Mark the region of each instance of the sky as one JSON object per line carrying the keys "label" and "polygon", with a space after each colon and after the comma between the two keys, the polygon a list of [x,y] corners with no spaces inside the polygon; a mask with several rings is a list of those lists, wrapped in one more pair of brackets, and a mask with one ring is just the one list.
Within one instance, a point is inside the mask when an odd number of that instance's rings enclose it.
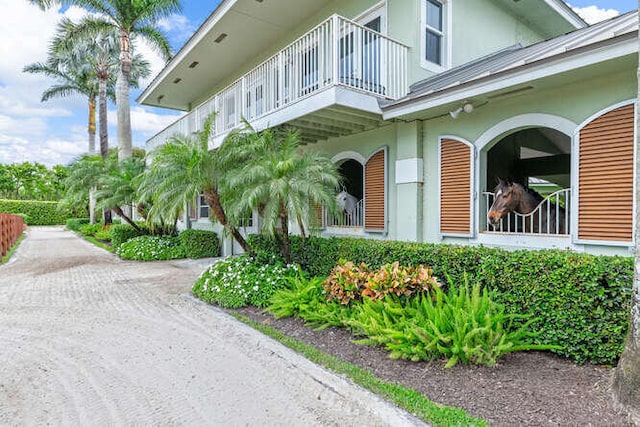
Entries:
{"label": "sky", "polygon": [[[78,20],[85,12],[75,7],[43,11],[24,0],[0,0],[0,12],[2,19],[0,32],[0,163],[39,162],[49,166],[68,163],[88,150],[87,123],[87,100],[82,95],[40,102],[42,92],[56,82],[45,77],[21,72],[24,66],[36,62],[44,62],[49,41],[53,36],[56,24],[63,16]],[[222,0],[183,0],[182,12],[158,22],[160,29],[164,31],[175,51],[179,49]],[[181,116],[179,112],[143,106],[134,102],[142,90],[134,90],[131,94],[131,115],[134,146],[144,147],[145,141]],[[638,0],[569,0],[569,4],[590,24],[637,8]],[[152,75],[140,85],[143,89],[163,67],[163,61],[147,46],[140,44],[136,48],[152,63]],[[117,146],[115,125],[116,119],[115,105],[110,103],[108,113],[110,146]]]}

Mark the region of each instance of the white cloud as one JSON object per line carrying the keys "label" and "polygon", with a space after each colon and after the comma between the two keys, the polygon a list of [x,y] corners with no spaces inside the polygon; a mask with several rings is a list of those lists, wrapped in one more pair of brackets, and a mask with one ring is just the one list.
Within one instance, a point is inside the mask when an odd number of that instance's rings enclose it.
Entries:
{"label": "white cloud", "polygon": [[608,19],[618,16],[621,13],[615,9],[604,9],[594,5],[590,5],[582,8],[576,7],[572,7],[573,10],[589,24],[592,24]]}
{"label": "white cloud", "polygon": [[[131,106],[131,124],[133,132],[140,132],[144,137],[149,138],[156,134],[177,120],[184,115],[184,113],[163,115],[157,114],[150,111],[147,107],[141,106]],[[116,123],[116,111],[111,109],[108,113],[108,119],[110,123]]]}
{"label": "white cloud", "polygon": [[186,16],[174,14],[167,18],[163,18],[158,21],[158,27],[164,32],[168,33],[169,38],[177,44],[181,45],[195,32],[196,28],[190,20]]}

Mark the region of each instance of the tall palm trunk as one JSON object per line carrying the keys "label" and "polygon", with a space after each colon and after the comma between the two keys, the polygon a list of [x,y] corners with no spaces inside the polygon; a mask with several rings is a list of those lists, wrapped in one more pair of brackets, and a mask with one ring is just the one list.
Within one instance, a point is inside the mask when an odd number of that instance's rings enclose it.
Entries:
{"label": "tall palm trunk", "polygon": [[[88,113],[88,154],[95,154],[96,130],[96,102],[95,97],[89,97]],[[90,224],[95,224],[95,214],[96,206],[95,189],[91,189],[89,193],[89,210]]]}
{"label": "tall palm trunk", "polygon": [[99,131],[100,151],[101,157],[105,160],[107,160],[109,147],[108,139],[107,106],[107,93],[108,73],[105,77],[102,73],[99,77]]}
{"label": "tall palm trunk", "polygon": [[251,254],[252,252],[251,248],[237,228],[231,224],[229,222],[220,201],[220,197],[216,189],[209,189],[204,191],[205,202],[207,203],[217,220],[225,229],[240,245],[247,254]]}
{"label": "tall palm trunk", "polygon": [[[106,73],[101,69],[98,73],[99,88],[98,97],[99,123],[99,136],[101,157],[106,161],[108,156],[109,145],[108,140],[107,104],[107,85],[109,76],[107,71]],[[112,223],[111,211],[106,208],[103,212],[103,220],[105,225]]]}
{"label": "tall palm trunk", "polygon": [[132,140],[130,116],[130,104],[129,95],[130,75],[132,63],[129,34],[124,30],[120,30],[120,69],[117,77],[116,86],[117,127],[118,131],[118,157],[120,161],[132,157]]}
{"label": "tall palm trunk", "polygon": [[[635,214],[636,218],[634,231],[635,237],[634,273],[633,280],[633,293],[632,297],[629,329],[624,350],[614,374],[613,392],[617,401],[626,407],[637,424],[640,425],[640,210],[636,205]],[[640,201],[640,159],[636,159],[635,170],[635,199]],[[637,74],[638,85],[637,89],[636,110],[640,109],[640,62]],[[636,115],[636,147],[640,146],[638,139],[640,139],[640,115]],[[639,55],[640,53],[640,36],[638,41]],[[640,10],[640,0],[638,5]]]}
{"label": "tall palm trunk", "polygon": [[289,234],[288,223],[288,218],[287,209],[284,203],[280,202],[280,215],[282,234],[282,245],[281,250],[284,257],[287,263],[291,263],[291,255]]}

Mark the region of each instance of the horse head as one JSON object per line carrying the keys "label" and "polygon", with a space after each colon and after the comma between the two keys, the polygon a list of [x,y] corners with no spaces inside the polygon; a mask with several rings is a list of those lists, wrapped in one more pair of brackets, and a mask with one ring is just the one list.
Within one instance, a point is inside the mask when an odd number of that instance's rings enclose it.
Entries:
{"label": "horse head", "polygon": [[514,187],[517,185],[512,182],[503,180],[499,178],[497,180],[497,184],[493,192],[494,194],[494,201],[487,215],[487,219],[492,225],[496,225],[505,215],[516,210],[520,202],[519,197],[515,194]]}
{"label": "horse head", "polygon": [[351,213],[355,208],[358,201],[356,197],[350,194],[346,191],[342,191],[336,195],[336,201],[341,210],[347,213]]}

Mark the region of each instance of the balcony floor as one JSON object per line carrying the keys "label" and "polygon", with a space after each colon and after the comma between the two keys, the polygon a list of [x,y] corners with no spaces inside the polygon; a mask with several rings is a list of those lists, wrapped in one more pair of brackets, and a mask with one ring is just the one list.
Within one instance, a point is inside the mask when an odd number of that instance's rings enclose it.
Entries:
{"label": "balcony floor", "polygon": [[[376,96],[341,86],[330,86],[263,116],[249,121],[252,126],[258,131],[271,127],[282,125],[291,125],[300,130],[302,144],[315,143],[329,138],[343,136],[370,130],[381,126],[383,122],[381,110]],[[231,129],[227,131],[217,134],[209,145],[211,149],[218,148]]]}

